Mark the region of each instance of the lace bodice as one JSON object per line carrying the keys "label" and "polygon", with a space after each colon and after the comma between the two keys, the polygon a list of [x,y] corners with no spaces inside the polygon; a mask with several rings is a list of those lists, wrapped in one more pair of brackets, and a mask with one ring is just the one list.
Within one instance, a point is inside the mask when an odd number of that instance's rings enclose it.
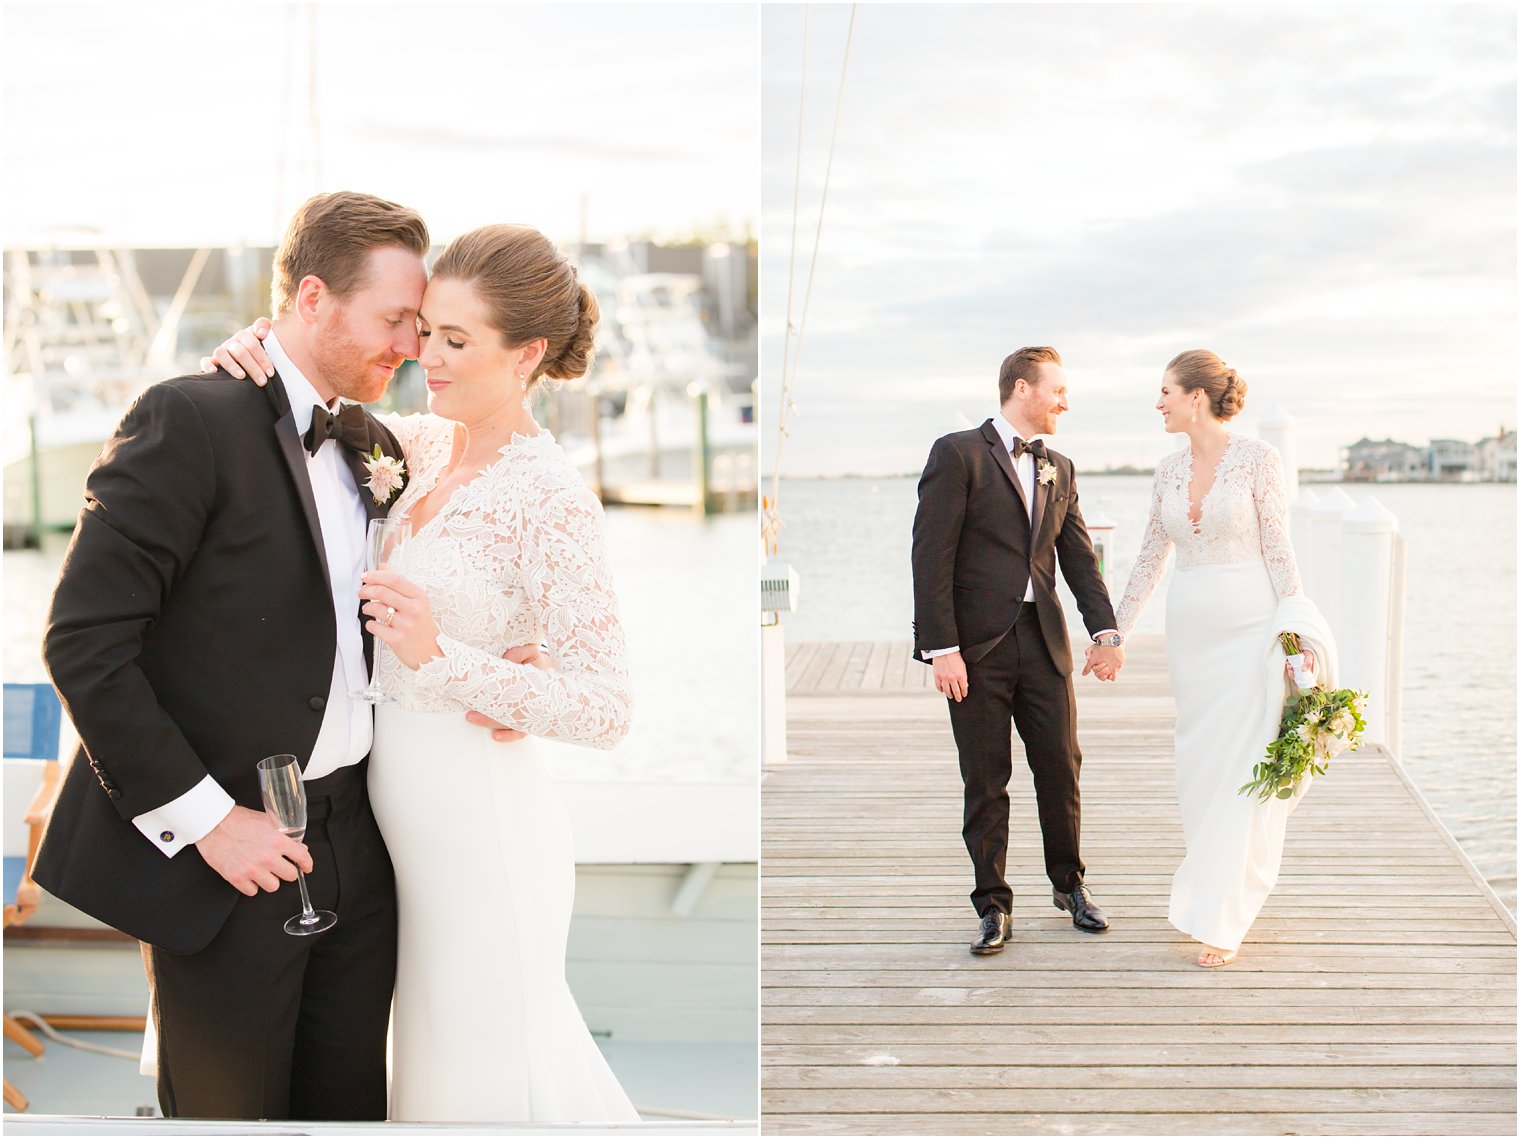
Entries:
{"label": "lace bodice", "polygon": [[1169,552],[1175,545],[1179,567],[1264,561],[1279,599],[1303,592],[1291,543],[1287,498],[1278,451],[1261,440],[1231,435],[1212,485],[1202,501],[1196,527],[1189,517],[1188,487],[1193,470],[1190,447],[1160,460],[1156,469],[1151,508],[1142,545],[1116,615],[1121,634],[1129,635],[1164,572]]}
{"label": "lace bodice", "polygon": [[[549,432],[513,437],[500,458],[456,491],[437,514],[416,531],[395,568],[427,592],[444,654],[412,672],[384,648],[378,653],[380,682],[406,709],[457,713],[470,708],[527,733],[606,749],[625,736],[630,722],[631,699],[624,640],[604,546],[601,506]],[[436,485],[451,457],[455,423],[431,415],[381,416],[406,454],[407,483],[390,512],[404,513]],[[507,648],[546,640],[552,664],[548,670],[501,660]]]}

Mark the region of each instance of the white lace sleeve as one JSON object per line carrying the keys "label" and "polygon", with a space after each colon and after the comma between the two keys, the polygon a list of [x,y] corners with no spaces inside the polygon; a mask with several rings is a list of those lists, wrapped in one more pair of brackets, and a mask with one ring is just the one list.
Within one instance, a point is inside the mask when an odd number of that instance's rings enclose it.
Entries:
{"label": "white lace sleeve", "polygon": [[1254,495],[1261,537],[1261,552],[1279,599],[1296,596],[1303,592],[1292,543],[1285,482],[1283,478],[1280,455],[1274,447],[1263,446],[1256,472]]}
{"label": "white lace sleeve", "polygon": [[1152,504],[1141,548],[1131,572],[1116,617],[1120,633],[1127,637],[1133,628],[1164,572],[1172,545],[1164,526],[1162,516],[1162,495],[1167,459],[1158,464],[1153,485]]}
{"label": "white lace sleeve", "polygon": [[556,738],[598,748],[610,748],[623,738],[630,726],[632,701],[625,659],[625,644],[605,552],[600,504],[578,480],[532,484],[543,496],[523,504],[521,535],[501,534],[502,550],[512,552],[523,576],[527,596],[551,648],[552,668],[514,664],[440,632],[438,642],[444,655],[425,664],[413,674],[419,688],[443,691],[454,701],[528,734]]}

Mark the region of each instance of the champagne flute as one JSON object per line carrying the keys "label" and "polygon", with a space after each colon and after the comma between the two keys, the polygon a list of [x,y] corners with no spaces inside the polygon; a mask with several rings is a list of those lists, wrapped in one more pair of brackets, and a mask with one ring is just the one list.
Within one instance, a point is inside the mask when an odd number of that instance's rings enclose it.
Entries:
{"label": "champagne flute", "polygon": [[[408,518],[402,516],[371,519],[368,525],[366,539],[366,569],[372,571],[386,567],[391,560],[399,555],[411,535],[411,524]],[[383,704],[395,702],[378,683],[379,661],[383,643],[377,636],[374,641],[372,673],[368,685],[361,690],[349,693],[351,698],[373,704]]]}
{"label": "champagne flute", "polygon": [[[273,818],[282,833],[299,840],[304,837],[307,821],[307,802],[301,770],[295,755],[284,754],[261,759],[256,766],[266,810]],[[301,913],[290,918],[283,927],[288,934],[299,936],[314,934],[331,929],[338,919],[332,911],[314,909],[310,900],[304,875],[298,868],[298,881],[303,908]]]}

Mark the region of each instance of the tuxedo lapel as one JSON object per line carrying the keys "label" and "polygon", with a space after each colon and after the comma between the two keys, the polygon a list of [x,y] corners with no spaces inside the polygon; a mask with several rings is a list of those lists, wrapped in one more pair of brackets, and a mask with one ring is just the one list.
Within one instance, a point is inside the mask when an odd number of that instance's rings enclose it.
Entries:
{"label": "tuxedo lapel", "polygon": [[340,446],[339,453],[353,475],[365,513],[367,522],[385,515],[386,511],[377,504],[372,492],[364,485],[371,475],[365,465],[365,457],[353,449]]}
{"label": "tuxedo lapel", "polygon": [[314,548],[321,566],[323,587],[331,598],[331,576],[325,553],[325,543],[322,535],[318,511],[307,468],[307,451],[297,431],[293,414],[281,380],[277,373],[264,388],[277,415],[273,428],[284,459],[296,489]]}
{"label": "tuxedo lapel", "polygon": [[1017,494],[1024,512],[1026,522],[1030,516],[1030,508],[1021,481],[1018,477],[1008,450],[989,418],[982,426],[982,435],[988,443],[994,460],[1011,483]]}
{"label": "tuxedo lapel", "polygon": [[[1036,474],[1033,491],[1035,502],[1032,514],[1032,547],[1038,541],[1045,512],[1046,503],[1051,491],[1051,485],[1042,484],[1039,478],[1039,464],[1036,460]],[[1046,460],[1054,468],[1053,460]]]}

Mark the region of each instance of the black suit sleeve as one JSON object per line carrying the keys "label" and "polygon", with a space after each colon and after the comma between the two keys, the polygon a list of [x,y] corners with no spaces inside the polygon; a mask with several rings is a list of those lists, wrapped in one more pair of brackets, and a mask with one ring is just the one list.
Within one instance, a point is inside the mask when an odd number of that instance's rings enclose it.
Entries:
{"label": "black suit sleeve", "polygon": [[912,550],[915,637],[918,648],[930,650],[960,645],[955,619],[953,586],[957,550],[966,513],[970,478],[963,458],[948,437],[937,440],[930,452],[918,486],[918,505],[913,525]]}
{"label": "black suit sleeve", "polygon": [[1079,507],[1073,466],[1067,461],[1067,476],[1071,491],[1062,527],[1056,537],[1056,550],[1062,575],[1076,599],[1089,635],[1118,627],[1106,587],[1100,573],[1097,559]]}
{"label": "black suit sleeve", "polygon": [[211,436],[193,402],[173,384],[158,384],[148,390],[126,414],[86,480],[86,504],[64,559],[47,620],[43,648],[45,664],[97,773],[110,780],[121,794],[111,800],[123,818],[131,819],[179,797],[205,778],[209,771],[161,706],[139,663],[144,638],[196,550],[217,493]]}

